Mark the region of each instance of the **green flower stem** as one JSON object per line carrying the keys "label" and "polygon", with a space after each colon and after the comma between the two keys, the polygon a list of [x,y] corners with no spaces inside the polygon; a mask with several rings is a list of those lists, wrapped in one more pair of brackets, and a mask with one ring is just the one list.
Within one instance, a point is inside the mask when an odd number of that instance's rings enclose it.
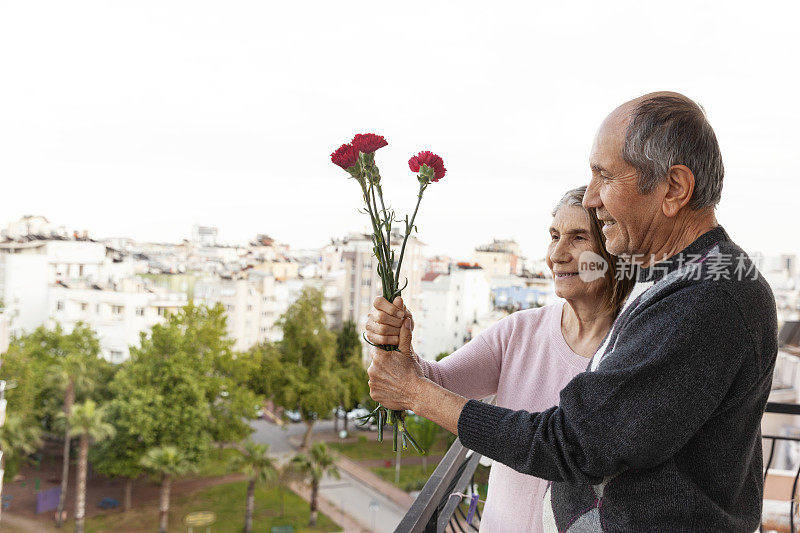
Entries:
{"label": "green flower stem", "polygon": [[395,276],[395,279],[399,280],[401,267],[407,242],[408,239],[414,226],[414,223],[424,191],[427,186],[427,182],[425,182],[420,184],[420,189],[418,194],[418,198],[415,209],[412,216],[410,224],[407,223],[405,236],[402,245],[399,259]]}
{"label": "green flower stem", "polygon": [[[412,230],[423,192],[428,183],[421,184],[417,204],[410,225],[406,216],[406,230],[397,267],[397,275],[392,272],[393,254],[390,247],[391,229],[393,215],[386,209],[379,180],[373,180],[372,176],[378,173],[377,167],[371,164],[359,166],[361,179],[358,180],[361,185],[366,207],[372,223],[376,257],[379,263],[378,270],[381,279],[384,298],[391,301],[400,294],[399,285],[399,274],[407,241]],[[375,410],[365,417],[365,424],[370,420],[375,420],[378,427],[378,441],[383,442],[384,427],[388,422],[393,428],[393,451],[397,452],[399,443],[405,451],[409,443],[421,454],[425,453],[405,427],[405,412],[387,409],[379,404]],[[398,347],[394,345],[383,345],[378,347],[386,351],[397,351]],[[378,198],[380,202],[380,210],[378,206]]]}
{"label": "green flower stem", "polygon": [[[383,253],[384,257],[383,264],[384,269],[388,271],[388,276],[382,277],[384,292],[384,297],[395,289],[395,281],[391,277],[390,245],[389,235],[383,236],[382,229],[386,223],[386,212],[384,207],[382,213],[384,218],[379,220],[378,231],[379,237],[379,241],[383,241]],[[375,187],[371,181],[370,190],[374,211],[378,213],[375,191]],[[381,202],[383,206],[383,201],[381,196]],[[388,269],[385,268],[388,264]]]}
{"label": "green flower stem", "polygon": [[[365,186],[361,189],[363,190],[365,202],[371,219],[374,234],[378,242],[377,246],[378,250],[377,258],[379,262],[384,265],[386,264],[388,258],[384,257],[385,253],[385,248],[381,246],[382,234],[379,227],[377,217],[374,212],[371,204],[369,200],[370,196],[370,193]],[[388,289],[391,289],[391,285],[387,285],[385,273],[381,273],[381,277],[384,295]],[[370,184],[370,189],[372,188]]]}

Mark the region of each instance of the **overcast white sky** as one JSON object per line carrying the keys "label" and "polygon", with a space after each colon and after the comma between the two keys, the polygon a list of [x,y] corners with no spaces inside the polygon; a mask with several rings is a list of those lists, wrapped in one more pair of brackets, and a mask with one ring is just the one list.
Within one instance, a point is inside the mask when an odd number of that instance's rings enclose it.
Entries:
{"label": "overcast white sky", "polygon": [[383,133],[391,144],[377,153],[388,199],[401,214],[412,209],[417,184],[405,161],[420,149],[430,149],[444,157],[448,177],[428,189],[417,220],[428,251],[468,258],[474,245],[496,238],[515,238],[529,256],[543,255],[551,207],[566,189],[588,182],[588,152],[596,128],[606,114],[623,101],[653,90],[676,90],[696,99],[706,108],[721,144],[727,173],[718,219],[745,249],[769,252],[800,252],[797,217],[800,210],[800,124],[798,14],[790,2],[596,2],[363,2],[51,1],[0,0],[0,225],[25,214],[42,214],[58,225],[89,230],[94,237],[127,236],[142,240],[176,241],[189,236],[193,223],[218,225],[222,242],[244,242],[261,232],[297,247],[316,247],[350,231],[365,228],[357,185],[329,161],[329,153],[357,132]]}

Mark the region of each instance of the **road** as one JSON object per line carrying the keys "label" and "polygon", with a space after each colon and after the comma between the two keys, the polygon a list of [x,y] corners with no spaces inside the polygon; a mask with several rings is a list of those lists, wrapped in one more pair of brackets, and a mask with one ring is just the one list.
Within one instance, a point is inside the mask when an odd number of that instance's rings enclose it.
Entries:
{"label": "road", "polygon": [[[376,491],[376,490],[342,471],[340,480],[325,477],[320,487],[320,495],[343,512],[363,525],[367,529],[376,533],[391,533],[405,514],[406,510]],[[290,436],[301,438],[307,427],[301,423],[289,423],[282,428],[270,422],[259,420],[250,423],[254,430],[252,437],[255,442],[270,444],[270,451],[276,455],[287,457],[293,455],[297,451],[289,441]],[[333,420],[324,420],[315,423],[313,433],[333,431]]]}
{"label": "road", "polygon": [[[267,421],[259,419],[259,420],[249,422],[254,431],[251,436],[254,441],[260,443],[266,443],[270,445],[270,451],[277,455],[282,455],[296,452],[296,449],[289,442],[289,437],[296,437],[301,438],[307,429],[305,423],[287,423],[282,427]],[[329,432],[333,430],[334,424],[333,420],[320,420],[314,426],[313,433],[324,432]]]}

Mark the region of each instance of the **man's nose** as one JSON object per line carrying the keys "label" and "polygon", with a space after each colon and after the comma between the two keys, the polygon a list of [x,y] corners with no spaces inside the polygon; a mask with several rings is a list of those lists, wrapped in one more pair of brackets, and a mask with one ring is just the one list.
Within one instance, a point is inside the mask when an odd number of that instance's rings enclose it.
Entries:
{"label": "man's nose", "polygon": [[588,185],[583,199],[582,204],[585,209],[597,208],[602,206],[602,202],[599,193],[599,179],[595,177],[592,177]]}

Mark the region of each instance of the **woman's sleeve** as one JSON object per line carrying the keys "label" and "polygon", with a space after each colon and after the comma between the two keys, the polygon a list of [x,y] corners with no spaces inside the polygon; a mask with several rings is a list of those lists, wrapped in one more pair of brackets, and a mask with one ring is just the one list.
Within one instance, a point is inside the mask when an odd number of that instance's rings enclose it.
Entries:
{"label": "woman's sleeve", "polygon": [[440,361],[429,361],[419,358],[420,364],[426,377],[446,389],[471,399],[479,399],[496,393],[501,371],[503,354],[513,329],[511,317],[507,317],[485,331],[462,347]]}

